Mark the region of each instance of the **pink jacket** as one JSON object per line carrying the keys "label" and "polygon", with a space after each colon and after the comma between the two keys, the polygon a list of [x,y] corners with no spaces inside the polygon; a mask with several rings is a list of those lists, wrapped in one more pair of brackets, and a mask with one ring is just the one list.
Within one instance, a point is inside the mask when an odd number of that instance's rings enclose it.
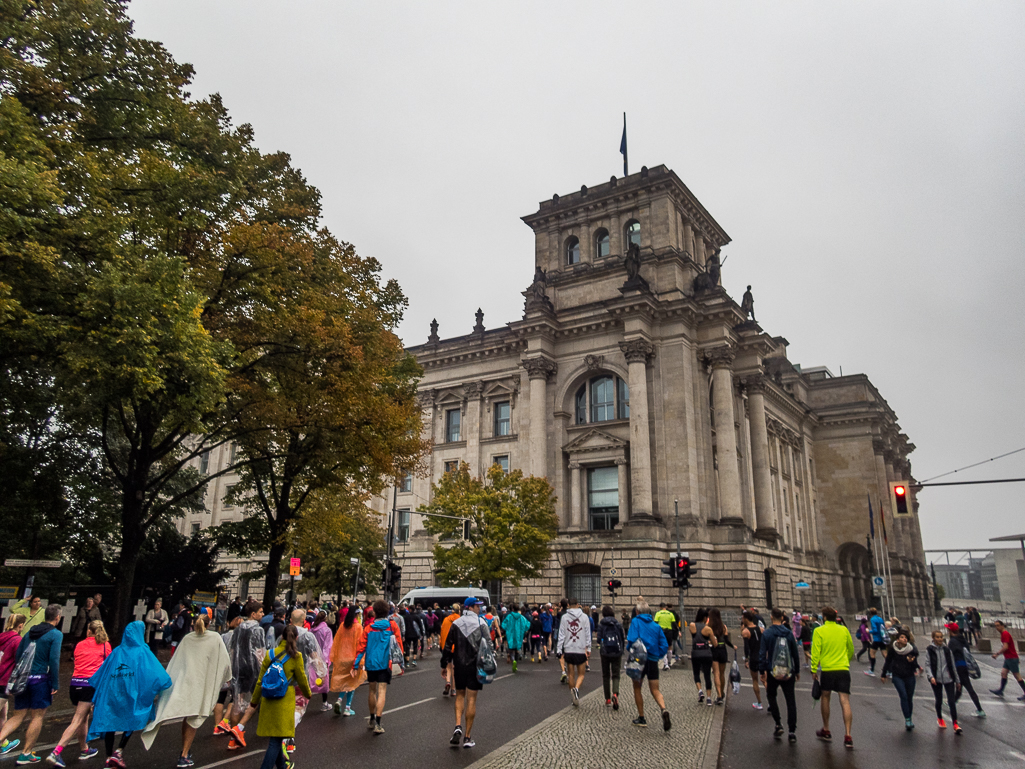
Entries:
{"label": "pink jacket", "polygon": [[16,630],[12,630],[4,633],[0,633],[0,687],[6,687],[8,681],[16,661],[16,653],[23,636]]}

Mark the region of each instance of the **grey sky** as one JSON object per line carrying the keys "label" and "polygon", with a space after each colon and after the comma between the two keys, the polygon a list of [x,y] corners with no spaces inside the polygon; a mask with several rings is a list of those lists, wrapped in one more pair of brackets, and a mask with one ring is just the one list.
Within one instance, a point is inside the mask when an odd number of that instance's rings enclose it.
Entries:
{"label": "grey sky", "polygon": [[[392,3],[136,0],[130,8],[139,35],[162,41],[177,59],[196,66],[195,95],[220,92],[236,123],[252,122],[261,149],[286,151],[323,194],[324,224],[399,280],[411,303],[400,331],[407,345],[424,342],[433,316],[443,337],[469,333],[479,305],[490,328],[518,318],[533,269],[532,233],[518,218],[536,210],[538,201],[623,175],[619,145],[623,110],[628,113],[631,171],[664,163],[678,174],[732,237],[722,282],[737,300],[751,282],[759,321],[767,332],[788,338],[792,362],[870,375],[918,448],[910,459],[919,480],[1025,445],[1023,306],[1025,272],[1025,3],[824,3]],[[1021,484],[923,490],[921,514],[926,548],[988,545],[988,537],[1025,531]],[[956,476],[961,479],[1025,476],[1025,452]]]}

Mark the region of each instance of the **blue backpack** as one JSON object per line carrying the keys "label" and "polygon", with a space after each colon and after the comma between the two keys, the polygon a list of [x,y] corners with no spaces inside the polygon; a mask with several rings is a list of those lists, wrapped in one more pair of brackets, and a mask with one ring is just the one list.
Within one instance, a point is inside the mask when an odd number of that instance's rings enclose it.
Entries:
{"label": "blue backpack", "polygon": [[270,663],[261,680],[261,697],[269,699],[281,699],[287,694],[290,684],[290,680],[284,670],[284,664],[290,659],[287,654],[281,659],[275,659],[275,650],[270,650]]}

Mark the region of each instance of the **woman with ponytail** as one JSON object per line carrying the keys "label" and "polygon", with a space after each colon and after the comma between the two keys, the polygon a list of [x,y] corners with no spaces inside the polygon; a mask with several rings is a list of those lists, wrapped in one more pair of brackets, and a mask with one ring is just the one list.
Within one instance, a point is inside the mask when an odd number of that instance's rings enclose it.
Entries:
{"label": "woman with ponytail", "polygon": [[99,750],[89,747],[87,737],[89,716],[92,710],[94,690],[90,683],[90,678],[101,666],[112,650],[102,621],[94,620],[87,625],[87,637],[77,644],[74,651],[74,663],[69,692],[71,702],[76,708],[71,722],[64,732],[51,754],[47,759],[47,763],[57,767],[65,767],[62,755],[63,748],[77,736],[80,750],[79,760],[91,758],[97,754]]}

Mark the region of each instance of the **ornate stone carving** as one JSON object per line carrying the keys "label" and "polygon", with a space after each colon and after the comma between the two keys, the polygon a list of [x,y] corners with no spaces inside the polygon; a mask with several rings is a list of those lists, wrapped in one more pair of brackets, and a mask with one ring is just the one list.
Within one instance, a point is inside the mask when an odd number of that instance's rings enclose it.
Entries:
{"label": "ornate stone carving", "polygon": [[432,319],[430,324],[430,328],[431,332],[428,338],[428,344],[436,344],[440,342],[440,338],[437,333],[438,331],[439,325],[436,319]]}
{"label": "ornate stone carving", "polygon": [[419,392],[416,395],[416,401],[421,410],[426,410],[430,408],[434,405],[436,396],[436,390],[431,390]]}
{"label": "ornate stone carving", "polygon": [[469,399],[478,398],[482,395],[484,386],[482,381],[475,382],[471,382],[464,385],[464,396]]}
{"label": "ornate stone carving", "polygon": [[546,357],[540,356],[532,358],[524,359],[522,364],[528,374],[529,379],[548,379],[556,373],[558,364]]}
{"label": "ornate stone carving", "polygon": [[875,454],[883,455],[885,451],[885,443],[882,439],[876,438],[872,442],[873,450]]}
{"label": "ornate stone carving", "polygon": [[640,275],[640,249],[637,243],[631,243],[624,259],[624,264],[627,274],[627,278],[620,290],[624,292],[633,290],[642,291],[650,291],[649,283]]}
{"label": "ornate stone carving", "polygon": [[712,369],[721,368],[729,368],[735,358],[736,354],[735,348],[731,345],[726,344],[708,348],[703,351],[703,356],[705,360]]}
{"label": "ornate stone carving", "polygon": [[720,250],[718,247],[713,254],[706,260],[706,272],[698,275],[694,280],[693,287],[695,293],[699,293],[717,288],[719,286],[721,277],[721,263],[719,257]]}
{"label": "ornate stone carving", "polygon": [[597,370],[604,367],[604,355],[585,355],[584,362],[588,370]]}
{"label": "ornate stone carving", "polygon": [[640,362],[647,363],[654,357],[654,347],[649,341],[642,339],[634,339],[620,343],[620,347],[628,363]]}
{"label": "ornate stone carving", "polygon": [[753,295],[751,291],[752,286],[748,285],[747,289],[742,298],[741,311],[744,314],[745,320],[750,316],[751,321],[756,321],[753,306],[754,304]]}
{"label": "ornate stone carving", "polygon": [[473,334],[483,334],[485,330],[483,323],[484,314],[479,307],[475,314],[476,323],[473,329]]}
{"label": "ornate stone carving", "polygon": [[742,383],[747,392],[750,394],[764,393],[767,383],[766,377],[762,374],[755,374],[743,378]]}
{"label": "ornate stone carving", "polygon": [[535,310],[545,310],[554,312],[554,307],[551,301],[547,296],[546,291],[548,284],[547,272],[538,265],[536,268],[534,278],[532,283],[524,293],[525,299],[525,312]]}

